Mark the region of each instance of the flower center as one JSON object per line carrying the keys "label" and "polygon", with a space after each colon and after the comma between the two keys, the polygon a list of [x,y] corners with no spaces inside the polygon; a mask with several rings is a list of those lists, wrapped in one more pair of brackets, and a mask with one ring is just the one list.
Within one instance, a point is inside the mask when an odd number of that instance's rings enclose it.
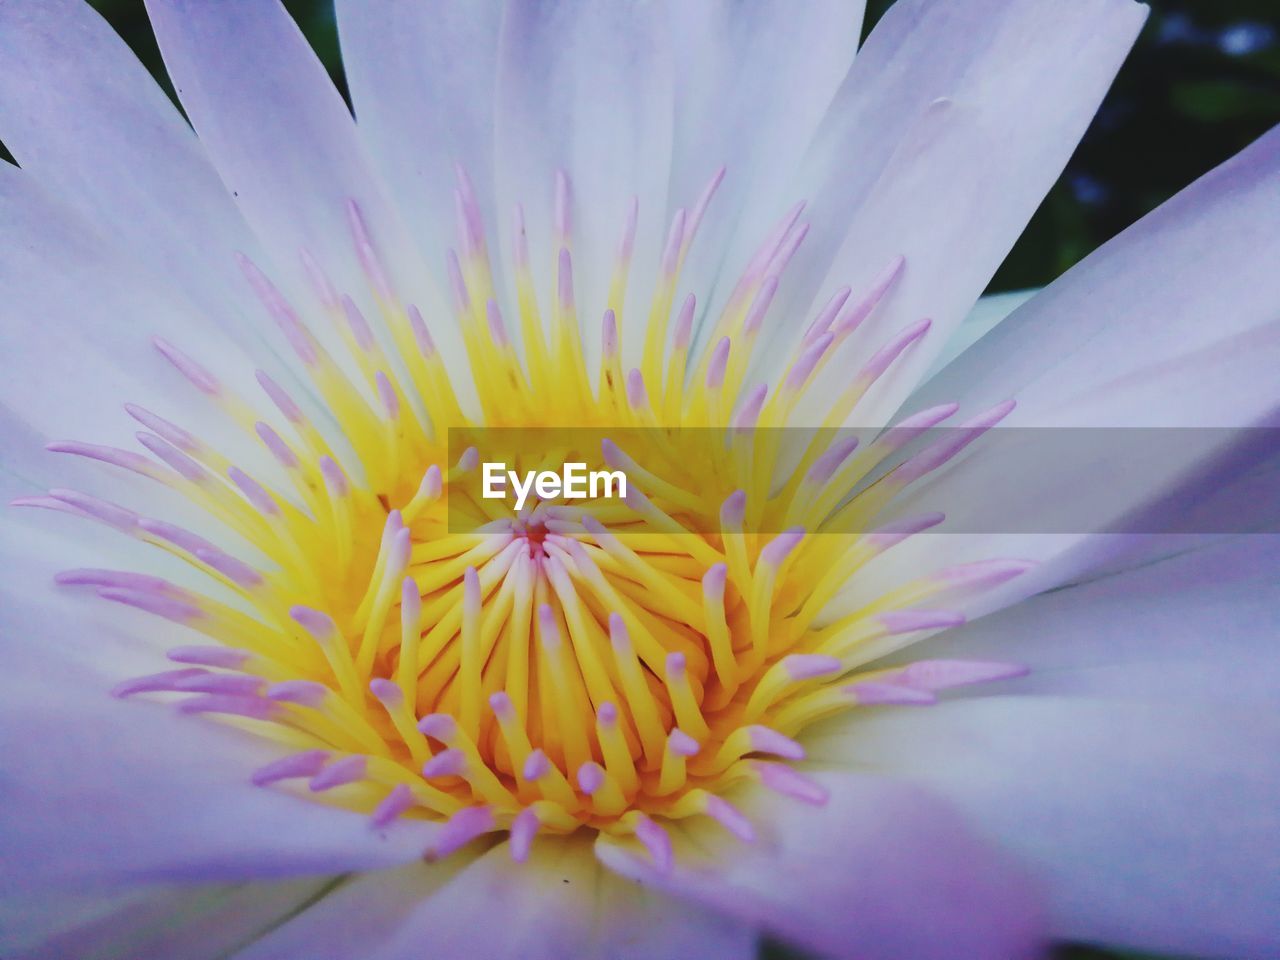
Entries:
{"label": "flower center", "polygon": [[[58,580],[193,629],[206,640],[168,651],[177,668],[126,682],[115,693],[176,695],[181,712],[228,716],[289,751],[251,776],[261,786],[297,784],[367,813],[378,830],[408,816],[442,823],[430,856],[442,856],[485,834],[506,831],[519,860],[538,834],[587,830],[640,842],[660,866],[672,858],[665,822],[702,815],[749,842],[754,828],[724,797],[729,786],[748,779],[805,802],[823,803],[823,790],[793,766],[805,756],[796,736],[813,721],[857,706],[930,703],[939,689],[1021,673],[1017,665],[947,660],[869,671],[865,665],[923,632],[959,624],[955,602],[1026,570],[1018,561],[988,561],[913,580],[852,611],[832,613],[832,603],[865,565],[943,518],[933,515],[869,530],[864,521],[1003,417],[1011,404],[982,414],[851,497],[856,483],[911,439],[955,413],[953,404],[920,413],[862,447],[840,432],[818,432],[787,466],[769,428],[786,426],[815,375],[893,289],[901,259],[860,299],[837,290],[789,357],[775,392],[751,381],[753,351],[781,274],[805,235],[798,206],[779,223],[739,278],[704,351],[692,349],[696,300],[673,304],[682,263],[720,175],[688,213],[677,212],[664,249],[638,365],[624,372],[619,334],[637,211],[625,223],[593,370],[589,367],[574,299],[568,181],[557,182],[555,298],[545,323],[536,297],[522,228],[513,253],[520,347],[501,313],[471,183],[459,175],[459,250],[447,263],[454,308],[478,402],[469,410],[419,311],[395,296],[357,207],[349,207],[352,237],[380,315],[372,323],[305,252],[320,322],[332,324],[346,352],[335,354],[254,263],[241,262],[249,282],[289,341],[318,401],[308,407],[262,371],[257,379],[278,414],[274,423],[179,349],[157,340],[160,353],[270,454],[282,482],[264,483],[198,437],[149,411],[129,405],[150,456],[83,443],[54,443],[52,449],[105,461],[185,493],[254,554],[251,561],[183,528],[68,489],[20,502],[87,516],[155,546],[206,574],[208,590],[189,589],[154,576],[106,569],[66,571]],[[518,512],[475,496],[479,451],[449,457],[448,431],[550,425],[641,431],[646,450],[606,439],[596,453],[629,476],[626,499],[538,497]],[[877,347],[822,416],[824,426],[842,426],[881,377],[929,331],[923,321]],[[680,449],[681,430],[713,436],[697,456]]]}
{"label": "flower center", "polygon": [[548,529],[545,519],[517,519],[513,524],[513,533],[527,548],[530,559],[545,559],[548,555],[544,546],[548,533]]}

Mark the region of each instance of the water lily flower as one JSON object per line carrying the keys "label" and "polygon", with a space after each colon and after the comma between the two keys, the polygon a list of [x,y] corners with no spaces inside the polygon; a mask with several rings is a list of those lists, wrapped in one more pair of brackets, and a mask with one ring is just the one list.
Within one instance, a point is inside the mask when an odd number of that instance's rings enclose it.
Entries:
{"label": "water lily flower", "polygon": [[[1035,955],[1057,937],[1213,957],[1277,955],[1279,721],[1275,712],[1280,549],[1268,535],[1182,540],[1031,528],[1049,498],[1040,483],[1002,484],[982,442],[997,425],[1241,428],[1265,423],[1280,401],[1280,133],[1263,137],[1023,304],[975,302],[1087,127],[1146,16],[1132,0],[899,0],[860,48],[858,0],[653,3],[336,1],[350,111],[278,0],[146,0],[183,117],[107,25],[82,0],[0,0],[0,135],[18,164],[0,169],[3,487],[0,600],[0,951],[6,956],[168,958],[749,958],[765,934],[824,956],[1006,958]],[[611,441],[601,455],[633,480],[624,501],[539,501],[511,516],[464,493],[479,472],[478,450],[449,451],[450,428],[713,430],[725,441],[707,461],[654,461]],[[1176,452],[1154,484],[1108,504],[1116,517],[1184,510],[1191,494],[1244,522],[1263,497],[1214,428]],[[756,427],[858,426],[807,452],[790,475]],[[1008,519],[953,535],[922,497],[941,486],[960,509]],[[1062,466],[1060,490],[1089,492],[1100,467],[1086,458]],[[918,452],[908,441],[939,424],[955,428]]]}

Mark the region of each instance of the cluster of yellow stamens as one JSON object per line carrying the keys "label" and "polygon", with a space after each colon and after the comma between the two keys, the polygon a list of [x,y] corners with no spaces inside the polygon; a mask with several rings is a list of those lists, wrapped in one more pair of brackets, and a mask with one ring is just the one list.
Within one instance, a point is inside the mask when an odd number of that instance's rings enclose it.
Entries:
{"label": "cluster of yellow stamens", "polygon": [[[660,864],[671,858],[663,820],[706,815],[747,841],[753,826],[723,798],[726,786],[748,778],[807,802],[823,802],[822,790],[789,765],[804,756],[795,736],[810,722],[859,704],[928,703],[939,688],[1017,673],[1012,665],[934,661],[867,673],[865,665],[915,633],[961,622],[943,603],[1021,572],[1016,562],[978,564],[911,581],[850,613],[829,617],[827,608],[861,568],[902,540],[941,521],[936,515],[865,532],[892,497],[1005,415],[1002,406],[906,461],[854,497],[849,492],[892,452],[956,411],[950,406],[926,411],[861,447],[839,431],[814,432],[785,472],[775,428],[788,427],[805,386],[894,287],[900,260],[860,299],[838,290],[799,342],[773,393],[750,380],[752,353],[783,269],[805,235],[798,207],[785,217],[745,270],[702,349],[694,350],[695,299],[674,305],[682,265],[719,175],[690,212],[675,215],[662,259],[638,367],[624,371],[618,342],[637,212],[625,223],[594,374],[588,367],[575,304],[567,180],[557,183],[556,292],[547,323],[539,308],[521,227],[512,253],[519,337],[507,329],[469,181],[459,177],[460,254],[447,262],[456,316],[462,337],[479,408],[469,410],[419,311],[396,297],[356,206],[349,208],[354,246],[382,315],[371,321],[307,259],[316,294],[351,355],[336,358],[262,271],[243,260],[246,277],[291,344],[304,374],[339,430],[330,435],[267,373],[257,377],[279,414],[275,427],[192,358],[159,341],[160,352],[270,453],[292,487],[270,488],[200,439],[145,409],[127,408],[148,429],[139,438],[155,457],[76,442],[52,446],[131,470],[186,493],[261,555],[253,564],[190,532],[71,490],[23,501],[95,518],[195,566],[219,586],[206,594],[152,576],[101,569],[68,571],[59,578],[199,632],[210,642],[169,650],[180,668],[126,682],[116,692],[180,694],[179,710],[221,715],[285,746],[289,753],[253,775],[260,786],[304,778],[314,796],[369,812],[379,830],[402,816],[442,822],[433,854],[442,855],[481,835],[505,830],[519,859],[537,834],[589,829],[637,838]],[[519,512],[474,495],[479,456],[474,446],[450,456],[449,434],[495,427],[612,430],[598,450],[543,449],[542,457],[597,456],[625,469],[632,485],[625,501],[540,502]],[[884,372],[929,331],[926,321],[905,329],[854,369],[821,423],[840,428]],[[692,431],[719,438],[698,457],[671,454]],[[651,438],[651,451],[618,439],[629,430]]]}

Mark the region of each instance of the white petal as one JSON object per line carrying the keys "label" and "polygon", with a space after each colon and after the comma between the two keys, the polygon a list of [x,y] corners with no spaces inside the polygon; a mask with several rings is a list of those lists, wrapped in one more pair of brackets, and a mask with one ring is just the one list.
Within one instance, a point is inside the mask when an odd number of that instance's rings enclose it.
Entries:
{"label": "white petal", "polygon": [[1269,134],[1189,187],[1108,243],[1033,298],[913,397],[911,407],[927,405],[941,396],[978,406],[1016,396],[1020,405],[1009,423],[1064,426],[1239,426],[1253,423],[1275,407],[1275,363],[1280,354],[1280,327],[1273,308],[1280,297],[1280,278],[1274,269],[1280,231],[1280,129]]}
{"label": "white petal", "polygon": [[[939,354],[949,333],[971,308],[1075,148],[1145,19],[1146,8],[1129,0],[1087,0],[1066,4],[1050,0],[982,0],[963,4],[910,0],[895,4],[868,38],[820,130],[798,181],[812,205],[812,229],[789,278],[787,298],[774,313],[793,321],[786,332],[794,339],[804,327],[796,318],[814,298],[824,299],[844,284],[863,292],[898,254],[906,258],[906,269],[892,295],[866,324],[863,339],[878,346],[894,333],[925,317],[934,320],[932,332],[900,362],[898,371],[857,415],[861,423],[882,425]],[[827,364],[838,380],[842,364]]]}
{"label": "white petal", "polygon": [[1280,858],[1280,820],[1274,800],[1280,785],[1275,759],[1280,753],[1280,728],[1273,711],[1203,704],[1132,702],[1010,696],[950,703],[917,713],[889,709],[856,725],[844,754],[876,768],[911,777],[947,796],[984,830],[1033,866],[1049,890],[1054,934],[1064,938],[1111,943],[1173,954],[1270,958],[1280,947],[1274,909],[1277,893],[1274,865]]}
{"label": "white petal", "polygon": [[435,865],[415,864],[355,876],[283,922],[235,955],[236,960],[281,960],[304,956],[310,960],[350,960],[355,957],[365,957],[394,934],[422,904],[455,878],[470,860],[465,851]]}
{"label": "white petal", "polygon": [[730,287],[738,278],[718,275],[733,264],[725,259],[735,241],[749,248],[759,244],[780,212],[805,197],[779,195],[778,189],[799,162],[852,63],[860,35],[864,4],[858,0],[823,0],[798,4],[772,0],[746,4],[700,1],[669,4],[670,28],[675,58],[676,108],[671,177],[671,207],[687,203],[699,194],[715,169],[723,163],[728,171],[699,231],[685,268],[686,284],[706,306],[719,282]]}
{"label": "white petal", "polygon": [[249,783],[252,771],[281,753],[263,740],[218,723],[180,715],[160,704],[115,700],[108,693],[121,678],[155,671],[157,647],[176,643],[174,630],[109,610],[102,603],[55,593],[51,580],[52,559],[38,541],[20,542],[7,534],[0,551],[6,573],[0,605],[0,640],[5,668],[0,678],[0,752],[5,756],[5,776],[0,783],[0,830],[7,855],[0,867],[0,886],[21,883],[26,890],[172,879],[214,881],[347,871],[412,860],[421,855],[434,829],[428,824],[398,823],[381,835],[371,829],[366,817]]}
{"label": "white petal", "polygon": [[[24,904],[13,926],[6,924],[1,944],[12,938],[4,954],[17,960],[38,960],[50,957],[93,957],[98,960],[216,960],[252,941],[287,917],[308,906],[334,886],[334,881],[327,878],[270,883],[259,882],[229,886],[199,886],[141,887],[97,901],[41,891],[38,904]],[[42,912],[43,935],[33,933],[41,924],[33,921]]]}
{"label": "white petal", "polygon": [[190,399],[186,409],[198,419],[183,424],[199,432],[214,423],[196,390],[157,352],[150,339],[157,334],[187,350],[238,390],[252,383],[252,362],[244,351],[179,291],[150,283],[148,269],[115,247],[88,222],[40,187],[27,171],[0,166],[0,214],[5,224],[5,244],[0,253],[0,290],[7,301],[18,304],[0,333],[0,344],[8,361],[0,386],[0,403],[39,437],[131,445],[135,425],[118,407],[128,400],[172,416],[171,398]]}
{"label": "white petal", "polygon": [[1011,660],[1030,666],[1032,675],[1002,684],[1000,690],[1015,693],[1037,693],[1264,705],[1280,695],[1280,651],[1273,638],[1280,621],[1280,535],[1237,536],[1160,561],[1040,595],[979,621],[936,636],[894,658],[909,660],[936,657]]}
{"label": "white petal", "polygon": [[149,283],[183,295],[224,328],[242,334],[249,291],[230,254],[236,250],[254,253],[253,239],[191,129],[131,51],[88,4],[75,0],[16,0],[0,8],[0,136],[28,176],[83,220],[85,231],[99,234]]}
{"label": "white petal", "polygon": [[[512,216],[516,203],[523,206],[532,269],[547,311],[555,291],[558,250],[554,238],[554,187],[556,170],[565,170],[571,182],[574,279],[579,320],[591,357],[596,356],[609,282],[632,197],[639,198],[639,217],[626,314],[621,323],[623,348],[633,356],[642,339],[657,268],[668,226],[664,221],[672,134],[672,57],[661,12],[655,5],[607,4],[578,0],[538,4],[522,1],[508,4],[502,24],[496,126],[496,167],[498,215],[506,252],[512,251]],[[676,201],[692,204],[696,196]]]}
{"label": "white petal", "polygon": [[[439,275],[425,268],[372,167],[348,109],[300,31],[277,0],[249,0],[231,5],[213,0],[148,0],[147,7],[171,79],[204,147],[271,260],[264,268],[295,301],[311,307],[319,302],[301,261],[302,250],[309,252],[337,291],[350,294],[369,318],[379,317],[371,280],[360,268],[347,205],[354,200],[366,224],[382,271],[395,294],[403,303],[415,303],[432,322],[432,333],[441,349],[461,357],[461,341],[432,279]],[[321,323],[311,331],[323,340],[335,336]]]}
{"label": "white petal", "polygon": [[1039,291],[1028,289],[987,295],[982,297],[955,330],[946,344],[942,352],[935,360],[930,372],[924,376],[926,381],[947,366],[957,357],[989,333],[1001,322],[1035,295]]}
{"label": "white petal", "polygon": [[1028,663],[1034,672],[982,698],[963,698],[921,711],[874,709],[816,731],[805,741],[813,754],[912,778],[954,800],[989,835],[1023,856],[1049,889],[1056,935],[1174,954],[1254,957],[1274,956],[1280,944],[1274,909],[1280,890],[1273,864],[1280,861],[1280,726],[1273,707],[1280,687],[1280,653],[1275,644],[1280,615],[1277,537],[1256,537],[1040,597],[927,643],[921,655],[984,657]]}
{"label": "white petal", "polygon": [[[140,426],[122,407],[132,402],[180,425],[265,483],[280,483],[278,469],[261,443],[201,394],[157,349],[152,339],[158,335],[188,353],[228,391],[261,403],[262,389],[254,380],[255,367],[266,369],[282,383],[293,383],[265,341],[252,350],[224,334],[224,328],[175,289],[149,282],[147,270],[96,232],[90,223],[49,195],[26,170],[0,166],[0,218],[4,219],[6,242],[0,250],[0,297],[19,305],[0,330],[0,350],[8,360],[0,385],[0,483],[6,505],[12,497],[38,495],[53,487],[75,488],[193,529],[229,549],[243,549],[243,543],[215,523],[211,514],[168,487],[123,469],[44,449],[49,441],[82,441],[141,453],[136,435]],[[308,394],[295,389],[294,394],[305,404]]]}
{"label": "white petal", "polygon": [[[1008,432],[1010,456],[982,456],[981,445],[894,508],[907,512],[941,508],[963,529],[993,531],[990,536],[925,537],[902,545],[894,562],[917,571],[996,554],[1054,561],[986,601],[988,609],[1022,593],[1063,582],[1131,545],[1124,537],[1088,536],[1114,522],[1128,530],[1167,531],[1206,498],[1196,529],[1219,533],[1243,529],[1254,519],[1274,521],[1274,499],[1226,489],[1241,466],[1230,461],[1241,435],[1226,429],[1266,423],[1276,408],[1275,370],[1280,360],[1280,326],[1273,307],[1280,298],[1280,279],[1273,267],[1280,238],[1280,132],[1273,132],[1172,199],[1036,296],[912,396],[908,411],[955,399],[972,412],[1013,396],[1019,403],[1002,427],[1188,428],[1170,432],[1153,429],[1128,432],[1136,448],[1118,457],[1114,443],[1100,442],[1075,457],[1039,458],[1017,457],[1018,431]],[[1087,526],[1062,526],[1057,519],[1083,505],[1097,507]],[[1259,475],[1275,484],[1274,450]],[[1024,430],[1022,439],[1036,443],[1055,433]],[[999,535],[1001,531],[1037,531],[1054,536]],[[868,579],[858,589],[877,589]],[[1064,430],[1062,437],[1089,436]]]}
{"label": "white petal", "polygon": [[816,773],[815,777],[831,794],[825,806],[816,808],[751,791],[739,801],[759,834],[753,844],[744,844],[716,828],[690,827],[677,846],[674,870],[666,876],[655,871],[646,856],[602,843],[597,854],[614,869],[641,882],[700,900],[711,907],[757,923],[773,933],[824,956],[858,958],[1008,958],[1029,956],[1040,935],[1037,896],[1003,854],[973,837],[953,809],[922,791],[894,780],[857,774]]}
{"label": "white petal", "polygon": [[491,231],[497,222],[493,205],[493,110],[501,4],[493,2],[430,5],[400,0],[338,0],[336,10],[344,68],[360,133],[419,244],[428,267],[439,274],[444,268],[446,250],[457,245],[454,201],[455,163],[462,165],[476,186],[476,197]]}
{"label": "white petal", "polygon": [[754,926],[740,923],[626,883],[596,862],[584,838],[552,838],[535,841],[529,861],[515,864],[503,842],[443,881],[424,865],[362,878],[304,912],[237,958],[241,960],[272,960],[302,956],[315,960],[345,960],[356,955],[371,960],[419,960],[425,943],[438,960],[560,960],[571,957],[583,960],[646,960],[653,957],[700,957],[748,960],[756,955]]}
{"label": "white petal", "polygon": [[[234,260],[237,250],[262,259],[253,237],[189,126],[128,48],[87,4],[72,0],[42,3],[19,0],[0,9],[0,134],[24,169],[0,168],[0,208],[8,240],[0,256],[0,296],[22,306],[4,330],[4,353],[11,358],[0,399],[39,439],[80,439],[131,447],[135,425],[118,408],[126,399],[178,420],[210,441],[221,441],[218,418],[206,419],[204,405],[192,402],[180,418],[167,400],[198,397],[157,353],[149,339],[157,335],[189,353],[231,387],[257,397],[252,368],[261,366],[307,401],[278,360],[285,343],[265,317]],[[224,449],[243,462],[243,447]],[[5,450],[12,469],[15,451]]]}

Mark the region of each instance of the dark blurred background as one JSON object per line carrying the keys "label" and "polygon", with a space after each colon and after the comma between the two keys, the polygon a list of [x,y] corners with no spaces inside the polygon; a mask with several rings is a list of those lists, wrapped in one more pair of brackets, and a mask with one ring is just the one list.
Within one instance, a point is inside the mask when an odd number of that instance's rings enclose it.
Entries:
{"label": "dark blurred background", "polygon": [[[1280,122],[1280,0],[1151,0],[1152,14],[1136,46],[1080,147],[990,286],[993,291],[1042,286],[1131,223]],[[284,0],[340,87],[345,90],[331,0]],[[159,56],[147,23],[142,0],[91,0],[165,84]],[[1081,945],[1062,945],[1055,960],[1111,960],[1125,955]],[[868,31],[892,0],[868,0]],[[776,960],[798,956],[779,945],[768,944],[761,955]]]}
{"label": "dark blurred background", "polygon": [[[1280,121],[1280,0],[1152,0],[1150,20],[1081,146],[992,283],[992,291],[1042,286],[1101,244]],[[339,85],[344,82],[331,0],[284,0]],[[147,24],[142,0],[91,0],[147,63],[161,77],[159,55]],[[892,0],[868,0],[868,31]]]}

